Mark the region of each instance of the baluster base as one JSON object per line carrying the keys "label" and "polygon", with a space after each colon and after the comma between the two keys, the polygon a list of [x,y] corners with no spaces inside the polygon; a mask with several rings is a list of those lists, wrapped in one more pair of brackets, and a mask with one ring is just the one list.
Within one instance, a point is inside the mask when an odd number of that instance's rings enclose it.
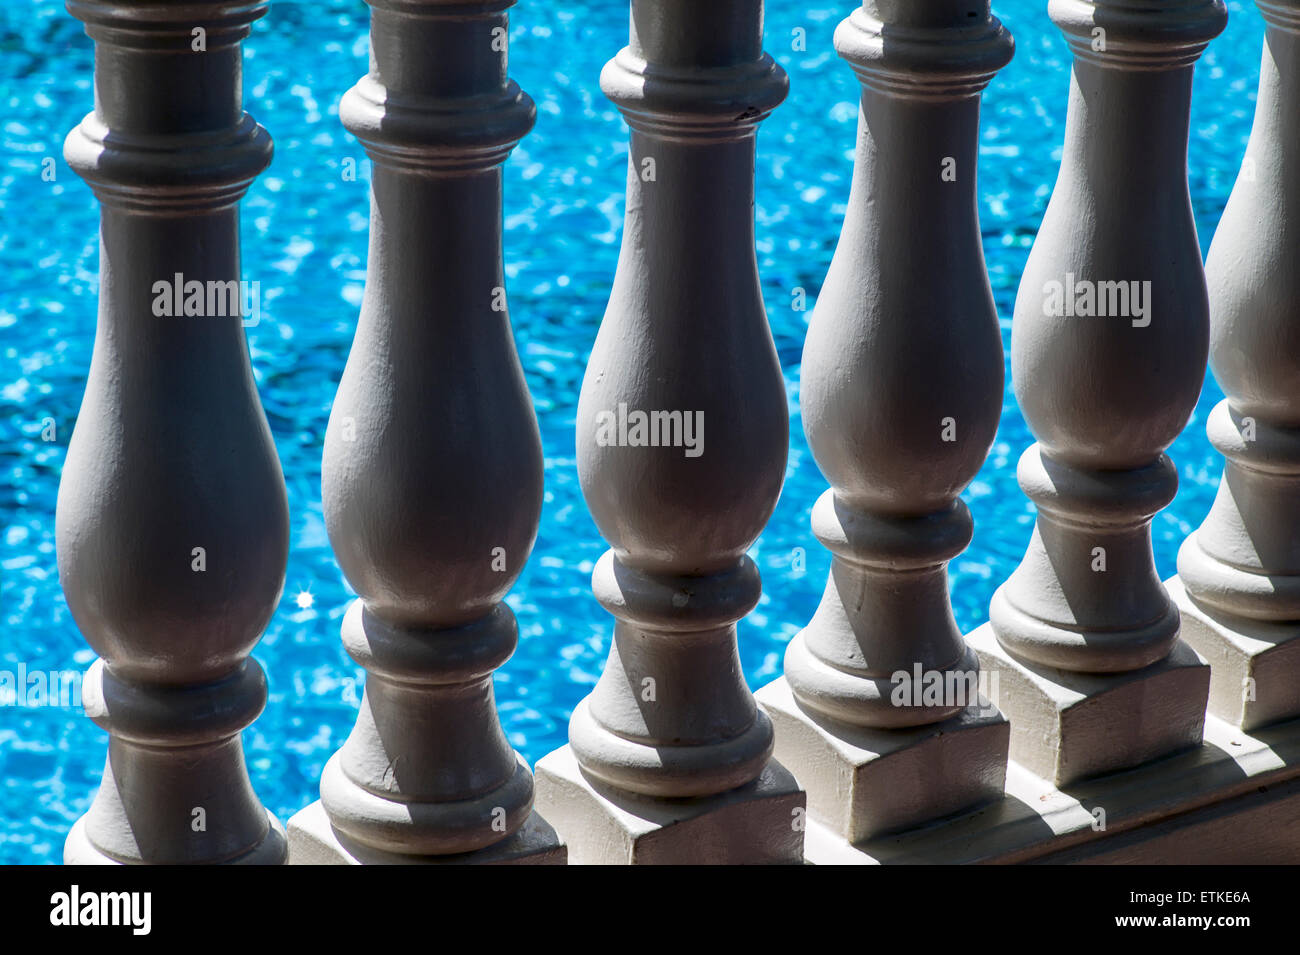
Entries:
{"label": "baluster base", "polygon": [[1001,647],[991,625],[986,623],[966,637],[979,656],[981,670],[988,670],[992,700],[1011,722],[1010,758],[1060,788],[1081,780],[1128,769],[1201,745],[1210,679],[1209,667],[1180,639],[1166,658],[1137,670],[1120,673],[1076,673],[1020,660]]}
{"label": "baluster base", "polygon": [[1206,608],[1194,602],[1176,575],[1165,582],[1165,586],[1182,617],[1183,639],[1210,664],[1209,710],[1217,717],[1248,731],[1300,715],[1300,682],[1295,677],[1300,671],[1300,622],[1268,622],[1236,617]]}
{"label": "baluster base", "polygon": [[896,729],[858,727],[828,719],[800,705],[783,676],[757,691],[756,699],[772,720],[776,735],[775,757],[792,771],[807,792],[808,815],[826,830],[826,835],[852,844],[882,834],[901,831],[979,807],[1002,797],[1007,767],[1010,728],[1007,719],[983,697],[942,722],[919,727]]}
{"label": "baluster base", "polygon": [[[235,865],[281,865],[287,862],[288,849],[285,828],[270,810],[266,810],[268,829],[266,836],[256,847],[236,857],[222,860],[216,864]],[[94,845],[87,833],[87,815],[82,815],[73,826],[64,844],[63,861],[65,865],[114,865],[145,864],[145,859],[126,861],[109,856]]]}
{"label": "baluster base", "polygon": [[805,796],[792,774],[775,760],[770,760],[757,779],[741,787],[712,796],[670,799],[631,794],[596,781],[583,773],[570,747],[566,745],[542,758],[535,767],[536,805],[556,826],[568,848],[571,864],[652,864],[673,865],[704,864],[798,864],[802,863]]}
{"label": "baluster base", "polygon": [[332,826],[321,802],[318,800],[291,817],[288,824],[289,863],[296,865],[565,865],[567,855],[566,848],[553,827],[537,812],[531,812],[518,830],[502,841],[477,851],[447,855],[407,855],[379,850],[350,840]]}

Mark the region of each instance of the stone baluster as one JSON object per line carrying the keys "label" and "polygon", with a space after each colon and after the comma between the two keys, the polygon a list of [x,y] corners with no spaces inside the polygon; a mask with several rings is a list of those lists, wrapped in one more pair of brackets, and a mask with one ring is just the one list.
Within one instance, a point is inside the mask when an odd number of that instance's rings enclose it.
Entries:
{"label": "stone baluster", "polygon": [[277,606],[286,568],[289,526],[285,484],[254,384],[242,324],[252,287],[241,288],[238,200],[272,157],[271,140],[242,108],[240,43],[266,4],[231,0],[174,4],[67,0],[95,43],[95,108],[68,137],[64,156],[101,201],[100,301],[96,341],[83,404],[67,455],[56,511],[60,579],[75,621],[99,656],[82,685],[86,714],[110,733],[108,760],[97,797],[67,838],[64,860],[70,863],[282,863],[286,856],[285,832],[255,797],[244,763],[239,733],[261,713],[267,694],[263,670],[248,656]]}
{"label": "stone baluster", "polygon": [[1211,663],[1210,710],[1246,730],[1300,714],[1300,493],[1300,268],[1300,118],[1293,112],[1300,99],[1300,1],[1274,0],[1258,3],[1267,23],[1255,120],[1243,166],[1213,240],[1206,266],[1211,312],[1210,365],[1227,398],[1213,410],[1206,425],[1210,440],[1227,460],[1217,497],[1205,522],[1186,541],[1178,557],[1178,575],[1167,584],[1182,613],[1185,639]]}
{"label": "stone baluster", "polygon": [[999,672],[997,703],[1012,721],[1011,758],[1058,785],[1140,764],[1201,742],[1209,672],[1180,637],[1180,617],[1154,570],[1150,519],[1176,495],[1177,471],[1164,451],[1184,427],[1201,391],[1208,345],[1208,303],[1185,171],[1193,64],[1227,19],[1221,0],[1186,0],[1137,6],[1116,0],[1051,0],[1049,11],[1074,53],[1062,168],[1020,284],[1012,328],[1012,376],[1019,404],[1037,440],[1020,459],[1019,485],[1038,507],[1037,522],[1023,562],[992,598],[990,625],[971,635],[984,667]]}
{"label": "stone baluster", "polygon": [[948,595],[946,566],[971,540],[972,520],[958,494],[976,475],[994,439],[1002,403],[1003,357],[998,321],[982,251],[976,188],[980,93],[1013,53],[1013,40],[985,4],[951,1],[908,6],[868,0],[835,31],[835,46],[862,82],[855,171],[842,233],[809,327],[800,375],[803,416],[810,447],[832,486],[816,503],[811,521],[815,535],[834,555],[822,604],[785,653],[785,675],[757,694],[776,728],[776,754],[807,789],[810,816],[823,827],[807,834],[809,859],[817,859],[824,838],[853,843],[968,808],[1000,796],[1007,768],[1008,722],[979,692],[978,665],[955,622]]}
{"label": "stone baluster", "polygon": [[538,803],[569,846],[571,861],[584,863],[793,862],[801,857],[803,796],[788,771],[771,759],[773,729],[747,689],[737,652],[736,623],[756,605],[762,591],[758,572],[747,552],[773,511],[782,484],[788,444],[788,418],[781,370],[766,320],[754,249],[753,180],[757,125],[787,94],[786,75],[762,49],[762,0],[632,0],[630,42],[605,68],[600,84],[631,126],[625,231],[610,300],[587,369],[577,415],[578,476],[594,520],[612,549],[599,560],[592,579],[596,598],[616,618],[610,655],[599,683],[572,715],[568,745],[538,762]]}
{"label": "stone baluster", "polygon": [[328,425],[322,470],[326,526],[340,566],[359,596],[343,618],[342,637],[346,650],[368,673],[356,727],[322,772],[321,799],[290,819],[289,836],[294,863],[564,863],[564,848],[533,806],[533,775],[503,734],[496,711],[491,676],[517,646],[517,621],[502,599],[518,577],[535,541],[543,495],[543,461],[539,433],[505,307],[502,252],[502,162],[535,121],[535,105],[507,75],[508,0],[371,0],[371,70],[343,99],[339,113],[373,160],[368,277],[358,327]]}

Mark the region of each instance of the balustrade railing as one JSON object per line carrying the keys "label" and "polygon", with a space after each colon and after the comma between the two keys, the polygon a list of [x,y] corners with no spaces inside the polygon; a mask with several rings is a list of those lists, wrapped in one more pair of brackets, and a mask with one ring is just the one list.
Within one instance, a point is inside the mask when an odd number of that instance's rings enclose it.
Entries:
{"label": "balustrade railing", "polygon": [[[579,399],[575,438],[582,493],[609,550],[596,564],[591,588],[613,619],[608,664],[569,724],[569,743],[530,767],[505,738],[493,700],[493,672],[514,652],[518,624],[503,600],[528,560],[541,518],[544,458],[505,303],[502,164],[535,122],[533,103],[507,75],[508,0],[371,0],[371,69],[343,99],[339,114],[372,159],[369,280],[325,440],[322,479],[327,532],[357,598],[342,620],[342,644],[367,675],[354,731],[322,771],[319,799],[281,826],[253,795],[238,738],[266,703],[264,673],[249,655],[279,600],[289,541],[285,486],[253,381],[238,306],[214,311],[239,285],[238,200],[271,158],[271,138],[241,109],[241,42],[265,4],[224,0],[178,4],[67,0],[96,44],[95,109],[68,137],[65,155],[102,203],[100,316],[85,398],[66,462],[56,518],[61,580],[76,623],[99,656],[83,684],[87,715],[109,731],[109,758],[97,797],[66,842],[69,863],[754,863],[922,861],[1296,861],[1300,835],[1277,825],[1300,806],[1300,319],[1300,119],[1300,0],[1260,0],[1267,28],[1256,117],[1245,159],[1203,272],[1185,168],[1194,63],[1227,20],[1222,0],[1051,0],[1049,12],[1074,54],[1061,171],[1021,281],[1011,331],[1012,386],[1035,439],[1017,473],[1038,514],[1023,562],[994,595],[987,624],[963,637],[950,606],[947,564],[970,544],[974,524],[961,498],[995,439],[1004,385],[1000,328],[982,252],[976,183],[981,93],[1012,56],[1012,39],[984,1],[864,2],[837,29],[834,44],[862,85],[854,173],[841,235],[806,335],[800,393],[809,446],[831,486],[812,508],[812,533],[833,555],[824,598],[787,650],[783,677],[751,695],[739,660],[736,628],[763,593],[751,549],[775,507],[787,466],[787,397],[760,290],[753,228],[757,127],[787,94],[787,76],[764,50],[762,0],[630,0],[630,43],[605,66],[600,85],[630,126],[623,247]],[[1226,395],[1206,427],[1227,462],[1216,502],[1163,585],[1154,570],[1150,522],[1176,496],[1177,470],[1165,453],[1193,413],[1208,359]]]}

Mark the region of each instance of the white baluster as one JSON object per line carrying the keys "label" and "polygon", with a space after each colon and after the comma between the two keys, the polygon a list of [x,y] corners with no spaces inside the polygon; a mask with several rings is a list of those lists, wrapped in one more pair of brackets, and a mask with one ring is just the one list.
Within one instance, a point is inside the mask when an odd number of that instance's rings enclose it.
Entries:
{"label": "white baluster", "polygon": [[981,248],[976,186],[980,92],[1012,55],[1013,40],[985,5],[951,1],[905,8],[869,0],[836,30],[835,48],[853,67],[863,85],[854,178],[841,237],[812,318],[803,354],[801,391],[805,429],[816,460],[832,486],[813,507],[813,532],[835,554],[824,598],[810,624],[790,643],[783,677],[757,694],[776,726],[777,756],[807,788],[810,815],[830,832],[809,831],[809,857],[815,859],[824,837],[853,843],[972,807],[1000,796],[1007,768],[1008,723],[978,691],[978,665],[954,620],[947,590],[946,564],[969,544],[973,522],[958,495],[980,468],[995,435],[1002,403],[1003,355],[997,317]]}
{"label": "white baluster", "polygon": [[985,668],[999,672],[997,703],[1012,721],[1011,758],[1058,785],[1145,762],[1201,742],[1209,673],[1179,637],[1179,615],[1154,571],[1149,521],[1177,492],[1177,470],[1164,452],[1186,424],[1202,386],[1208,342],[1208,306],[1185,170],[1193,64],[1227,19],[1221,0],[1189,0],[1138,6],[1114,0],[1051,0],[1049,12],[1068,40],[1074,56],[1063,159],[1058,180],[1020,284],[1012,329],[1012,373],[1018,402],[1038,442],[1025,452],[1017,469],[1021,487],[1039,508],[1036,526],[1023,563],[993,596],[989,625],[971,636]]}
{"label": "white baluster", "polygon": [[254,384],[243,329],[237,202],[271,158],[271,138],[242,110],[240,43],[265,3],[126,4],[104,0],[69,0],[68,7],[96,42],[94,111],[68,136],[64,155],[101,201],[100,307],[95,348],[83,403],[65,463],[56,514],[60,579],[77,625],[100,657],[88,672],[82,691],[87,715],[110,732],[108,761],[97,797],[67,838],[64,860],[70,863],[282,863],[287,855],[284,831],[252,792],[238,734],[258,716],[267,700],[264,673],[248,656],[274,612],[283,584],[289,537],[286,491],[271,436]]}
{"label": "white baluster", "polygon": [[1300,476],[1300,268],[1300,119],[1294,111],[1300,100],[1300,3],[1288,0],[1258,3],[1267,23],[1255,120],[1242,169],[1216,232],[1206,264],[1211,314],[1210,365],[1227,398],[1214,409],[1206,426],[1211,443],[1228,458],[1217,498],[1203,525],[1189,537],[1179,553],[1178,576],[1167,583],[1183,614],[1184,638],[1211,663],[1210,710],[1246,730],[1300,714]]}
{"label": "white baluster", "polygon": [[627,208],[622,248],[611,296],[586,372],[577,416],[578,471],[590,512],[612,548],[597,564],[592,584],[597,598],[616,618],[610,658],[594,692],[579,704],[570,722],[570,743],[538,763],[538,802],[570,848],[571,861],[586,863],[793,862],[801,858],[803,796],[790,774],[771,758],[772,729],[745,684],[736,648],[736,622],[754,607],[762,591],[757,568],[746,554],[776,505],[787,455],[788,421],[782,374],[765,316],[755,260],[753,221],[753,176],[756,126],[785,97],[788,80],[762,48],[762,0],[632,0],[630,44],[605,67],[600,83],[631,126]]}
{"label": "white baluster", "polygon": [[343,99],[340,116],[374,160],[368,281],[355,339],[331,414],[322,467],[326,524],[338,561],[359,596],[341,626],[345,648],[367,671],[365,694],[355,729],[322,772],[321,799],[289,820],[294,863],[563,863],[565,856],[553,830],[533,809],[533,780],[527,765],[506,740],[495,709],[491,675],[515,650],[518,624],[503,598],[521,571],[535,539],[543,496],[543,461],[538,429],[505,309],[501,238],[502,162],[534,122],[534,104],[506,74],[507,0],[371,0],[371,71]]}

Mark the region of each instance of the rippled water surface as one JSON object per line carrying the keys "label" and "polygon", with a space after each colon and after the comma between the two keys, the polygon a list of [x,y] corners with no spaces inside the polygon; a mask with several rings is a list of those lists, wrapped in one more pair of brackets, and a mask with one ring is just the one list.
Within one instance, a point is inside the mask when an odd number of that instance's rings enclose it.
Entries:
{"label": "rippled water surface", "polygon": [[[319,472],[323,430],[350,342],[365,277],[368,168],[358,144],[337,122],[339,96],[365,71],[367,14],[362,2],[275,2],[246,45],[246,106],[276,138],[276,158],[243,203],[244,276],[261,281],[262,322],[247,331],[258,383],[285,471],[292,513],[292,549],[282,603],[256,654],[270,675],[270,704],[244,738],[256,790],[283,819],[315,798],[320,770],[354,722],[362,674],[339,647],[338,626],[351,594],[330,553],[322,518]],[[574,414],[582,373],[605,303],[621,235],[627,128],[597,88],[600,67],[626,40],[625,0],[523,0],[512,16],[510,72],[538,103],[538,125],[507,162],[505,223],[508,282],[516,340],[534,397],[546,451],[546,503],[535,552],[509,599],[522,629],[519,649],[496,677],[501,714],[511,742],[532,762],[563,742],[568,715],[602,670],[611,622],[589,593],[589,573],[604,548],[583,504],[574,462]],[[54,0],[8,0],[0,8],[0,354],[0,671],[83,669],[93,658],[71,620],[56,577],[53,510],[66,442],[75,422],[91,351],[96,300],[97,208],[87,187],[62,163],[61,139],[91,106],[92,44]],[[829,561],[808,530],[809,508],[826,485],[806,447],[798,415],[800,355],[808,313],[792,309],[793,289],[804,288],[814,302],[836,241],[849,186],[858,86],[831,48],[832,32],[852,4],[811,5],[805,0],[768,0],[767,47],[791,75],[791,96],[761,128],[758,144],[757,242],[765,295],[793,412],[789,468],[781,501],[755,552],[766,584],[761,604],[739,629],[746,675],[755,689],[778,674],[784,645],[813,613]],[[985,93],[978,179],[985,251],[1006,340],[1016,284],[1057,173],[1070,61],[1041,0],[1003,0],[995,9],[1016,37],[1018,53]],[[106,736],[76,709],[0,707],[0,862],[57,862],[66,830],[87,807],[102,772]],[[1254,103],[1263,23],[1253,5],[1229,2],[1231,21],[1197,66],[1190,144],[1190,182],[1203,249],[1207,247],[1242,156]],[[965,495],[977,520],[975,542],[950,568],[957,619],[968,630],[984,621],[991,593],[1020,560],[1033,513],[1014,482],[1015,460],[1032,440],[1015,405],[1008,378],[1001,430],[985,466]],[[1221,394],[1209,380],[1195,416],[1171,451],[1182,480],[1179,497],[1153,524],[1160,575],[1172,574],[1177,546],[1208,510],[1222,465],[1203,435],[1205,414]],[[342,176],[350,160],[362,171],[356,182]],[[806,52],[793,49],[796,29],[806,33]],[[55,182],[40,175],[52,157]],[[51,419],[57,440],[41,439]]]}

